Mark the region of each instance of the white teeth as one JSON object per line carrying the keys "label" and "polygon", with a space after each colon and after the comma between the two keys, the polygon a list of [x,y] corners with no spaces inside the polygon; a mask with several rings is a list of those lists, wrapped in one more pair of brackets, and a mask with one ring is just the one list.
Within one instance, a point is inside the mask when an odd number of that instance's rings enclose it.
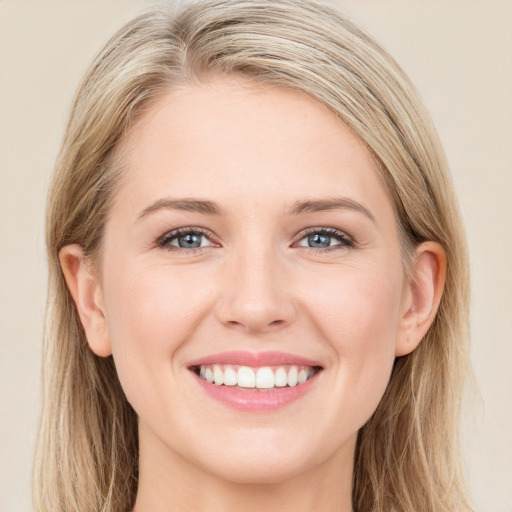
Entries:
{"label": "white teeth", "polygon": [[288,384],[291,388],[292,387],[296,386],[298,382],[298,371],[296,366],[292,366],[289,371],[288,374]]}
{"label": "white teeth", "polygon": [[258,369],[256,376],[256,387],[261,389],[261,388],[265,389],[274,388],[274,373],[270,367],[263,367]]}
{"label": "white teeth", "polygon": [[224,382],[224,374],[220,367],[218,365],[214,365],[213,370],[214,379],[214,383],[217,385],[222,385]]}
{"label": "white teeth", "polygon": [[229,367],[227,367],[224,371],[224,384],[228,386],[233,386],[237,385],[238,380],[237,379],[237,374],[233,368]]}
{"label": "white teeth", "polygon": [[275,386],[278,387],[282,387],[287,386],[288,382],[288,377],[285,369],[281,367],[279,367],[276,372],[275,375]]}
{"label": "white teeth", "polygon": [[303,369],[301,369],[298,374],[298,379],[297,379],[299,384],[304,383],[307,379],[308,378],[308,374],[307,370]]}
{"label": "white teeth", "polygon": [[276,387],[293,387],[305,382],[316,373],[314,369],[310,367],[287,366],[273,367],[268,366],[257,368],[252,368],[247,366],[233,367],[229,365],[213,364],[215,365],[201,365],[199,368],[199,374],[200,378],[216,385],[237,386],[244,388],[269,389]]}
{"label": "white teeth", "polygon": [[250,367],[242,366],[238,369],[237,378],[239,387],[254,388],[256,384],[256,379],[254,371]]}

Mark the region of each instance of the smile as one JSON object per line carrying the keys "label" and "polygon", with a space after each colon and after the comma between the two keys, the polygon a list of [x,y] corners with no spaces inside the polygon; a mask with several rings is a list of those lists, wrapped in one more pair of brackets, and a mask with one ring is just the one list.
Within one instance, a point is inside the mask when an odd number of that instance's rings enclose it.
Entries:
{"label": "smile", "polygon": [[277,387],[281,388],[286,387],[294,387],[305,382],[311,378],[319,369],[318,367],[300,366],[293,365],[273,367],[267,366],[256,368],[252,368],[248,366],[237,366],[213,364],[215,365],[202,365],[192,368],[199,377],[209,383],[213,383],[218,386],[227,386],[240,388],[242,390],[268,390]]}
{"label": "smile", "polygon": [[317,362],[294,355],[277,352],[254,353],[243,351],[234,351],[210,356],[191,362],[188,367],[201,389],[206,395],[223,404],[238,410],[250,412],[263,412],[278,409],[299,399],[314,389],[315,383],[322,374],[323,367]]}

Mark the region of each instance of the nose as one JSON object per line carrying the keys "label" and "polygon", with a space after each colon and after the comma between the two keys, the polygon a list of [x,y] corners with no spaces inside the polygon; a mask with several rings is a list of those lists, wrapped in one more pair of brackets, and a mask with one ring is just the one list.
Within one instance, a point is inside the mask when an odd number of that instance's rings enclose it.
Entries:
{"label": "nose", "polygon": [[216,313],[218,320],[226,326],[242,330],[252,334],[258,334],[269,333],[284,328],[292,322],[296,314],[294,303],[291,295],[282,261],[267,247],[266,249],[248,250],[241,254],[233,255],[232,260],[226,264],[221,287],[221,296],[216,306]]}

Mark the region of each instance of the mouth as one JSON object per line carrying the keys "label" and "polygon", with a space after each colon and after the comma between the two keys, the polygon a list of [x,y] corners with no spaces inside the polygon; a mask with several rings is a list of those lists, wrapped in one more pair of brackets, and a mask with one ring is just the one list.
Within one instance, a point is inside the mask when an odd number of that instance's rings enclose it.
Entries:
{"label": "mouth", "polygon": [[269,391],[275,388],[291,388],[305,383],[323,368],[319,366],[306,366],[288,365],[253,367],[236,365],[220,364],[212,364],[208,365],[197,365],[190,368],[199,378],[208,383],[212,383],[217,386],[226,386],[239,391]]}
{"label": "mouth", "polygon": [[232,408],[248,412],[265,411],[278,409],[308,394],[314,388],[324,368],[314,361],[293,355],[275,352],[253,353],[241,351],[236,351],[210,356],[191,363],[188,367],[202,390],[210,397]]}

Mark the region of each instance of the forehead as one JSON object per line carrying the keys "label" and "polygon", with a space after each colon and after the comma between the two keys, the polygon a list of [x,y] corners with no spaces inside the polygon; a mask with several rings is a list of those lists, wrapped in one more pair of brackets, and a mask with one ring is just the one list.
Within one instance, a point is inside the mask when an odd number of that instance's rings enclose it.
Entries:
{"label": "forehead", "polygon": [[388,209],[392,207],[372,156],[361,140],[338,118],[318,101],[302,92],[283,88],[258,85],[240,78],[218,77],[206,83],[186,86],[167,93],[152,105],[131,129],[120,148],[126,162],[126,178],[117,194],[119,199],[141,208],[160,196],[173,195],[209,198],[230,205],[253,205],[268,206],[290,202],[309,196],[343,195],[373,203],[385,202]]}

